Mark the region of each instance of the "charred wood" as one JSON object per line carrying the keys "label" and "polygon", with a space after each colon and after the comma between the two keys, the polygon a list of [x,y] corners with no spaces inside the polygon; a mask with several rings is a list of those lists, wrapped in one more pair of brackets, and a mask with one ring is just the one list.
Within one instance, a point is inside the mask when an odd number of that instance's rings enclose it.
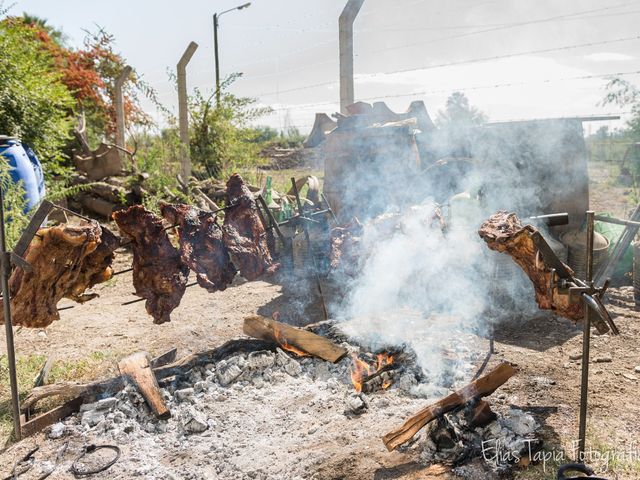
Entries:
{"label": "charred wood", "polygon": [[515,369],[507,363],[502,363],[486,375],[468,384],[463,388],[424,408],[411,417],[401,426],[387,433],[382,439],[388,451],[392,451],[411,439],[422,428],[433,420],[472,401],[479,399],[492,393],[516,373]]}
{"label": "charred wood", "polygon": [[293,327],[289,325],[257,315],[245,318],[243,328],[243,332],[251,337],[274,342],[284,347],[291,346],[304,352],[334,363],[338,361],[347,354],[347,350],[335,344],[327,339],[309,331]]}

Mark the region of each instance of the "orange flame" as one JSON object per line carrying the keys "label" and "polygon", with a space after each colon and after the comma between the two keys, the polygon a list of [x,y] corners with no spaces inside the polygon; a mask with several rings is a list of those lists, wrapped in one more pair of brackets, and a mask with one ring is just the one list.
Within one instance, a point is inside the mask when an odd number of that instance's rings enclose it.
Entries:
{"label": "orange flame", "polygon": [[[278,326],[274,324],[274,335],[280,347],[284,350],[292,353],[299,357],[303,357],[310,356],[307,352],[289,344],[285,338],[283,337],[281,332]],[[275,312],[273,316],[275,317],[274,320],[277,318],[277,312]]]}
{"label": "orange flame", "polygon": [[386,353],[382,353],[377,355],[377,362],[376,371],[380,370],[384,367],[393,363],[393,355],[390,355]]}
{"label": "orange flame", "polygon": [[365,362],[359,358],[354,354],[352,354],[352,359],[353,365],[350,369],[351,380],[355,389],[359,394],[362,390],[362,381],[364,377],[370,375],[371,371],[371,367]]}
{"label": "orange flame", "polygon": [[[393,363],[393,356],[384,353],[377,355],[377,360],[375,368],[359,358],[354,354],[352,354],[352,367],[350,367],[350,374],[352,383],[355,389],[359,394],[362,390],[363,384],[363,379],[379,371],[383,368]],[[393,383],[389,380],[385,380],[382,385],[382,389],[386,389]]]}

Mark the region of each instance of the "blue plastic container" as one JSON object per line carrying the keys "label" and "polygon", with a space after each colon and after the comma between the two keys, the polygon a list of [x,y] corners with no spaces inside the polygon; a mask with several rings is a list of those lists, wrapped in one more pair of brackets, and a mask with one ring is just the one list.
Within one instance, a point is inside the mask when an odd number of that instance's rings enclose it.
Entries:
{"label": "blue plastic container", "polygon": [[32,149],[14,138],[8,137],[0,137],[0,153],[5,161],[7,161],[11,167],[10,173],[14,182],[22,181],[24,186],[26,199],[28,203],[28,209],[35,208],[44,197],[46,192],[43,171],[40,163]]}

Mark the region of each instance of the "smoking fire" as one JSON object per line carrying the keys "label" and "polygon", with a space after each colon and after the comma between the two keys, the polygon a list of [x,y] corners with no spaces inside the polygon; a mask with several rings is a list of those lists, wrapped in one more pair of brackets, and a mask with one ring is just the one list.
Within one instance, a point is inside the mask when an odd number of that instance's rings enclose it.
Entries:
{"label": "smoking fire", "polygon": [[[387,369],[387,367],[393,364],[393,356],[386,353],[377,354],[377,359],[375,367],[369,364],[354,354],[352,354],[352,365],[350,368],[350,374],[352,383],[355,389],[359,394],[362,390],[363,384],[374,375]],[[386,389],[393,383],[389,380],[385,380],[380,388]]]}

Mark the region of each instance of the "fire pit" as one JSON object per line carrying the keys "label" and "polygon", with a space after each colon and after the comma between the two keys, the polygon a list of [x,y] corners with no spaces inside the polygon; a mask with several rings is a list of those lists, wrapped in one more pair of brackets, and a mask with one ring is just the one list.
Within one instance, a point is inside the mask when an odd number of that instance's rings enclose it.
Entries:
{"label": "fire pit", "polygon": [[[529,416],[517,410],[488,415],[480,429],[468,423],[469,412],[475,411],[476,403],[437,419],[430,427],[402,446],[399,453],[389,454],[382,447],[382,435],[436,398],[435,394],[463,384],[471,378],[484,353],[481,348],[470,348],[466,337],[460,350],[449,344],[447,352],[451,366],[457,365],[459,375],[441,386],[425,373],[416,354],[409,345],[375,349],[350,337],[347,332],[352,325],[323,322],[308,328],[349,352],[334,363],[323,360],[282,342],[280,347],[258,340],[237,340],[218,350],[225,352],[209,363],[195,366],[178,375],[159,378],[160,393],[171,413],[171,418],[159,419],[152,411],[138,389],[131,384],[111,397],[107,391],[98,402],[83,405],[79,413],[51,427],[47,435],[56,441],[46,444],[52,455],[67,441],[69,452],[58,468],[64,468],[76,451],[80,452],[86,442],[119,445],[122,450],[121,458],[103,474],[103,478],[130,478],[137,475],[147,478],[301,479],[372,478],[375,471],[392,467],[399,462],[448,464],[448,469],[473,466],[474,476],[483,471],[486,478],[517,463],[505,455],[516,443],[535,438],[536,425]],[[483,454],[482,445],[503,437],[510,439],[506,445],[492,447],[500,455]],[[48,467],[38,456],[33,468],[45,471]],[[476,337],[476,345],[484,348],[483,341]]]}

